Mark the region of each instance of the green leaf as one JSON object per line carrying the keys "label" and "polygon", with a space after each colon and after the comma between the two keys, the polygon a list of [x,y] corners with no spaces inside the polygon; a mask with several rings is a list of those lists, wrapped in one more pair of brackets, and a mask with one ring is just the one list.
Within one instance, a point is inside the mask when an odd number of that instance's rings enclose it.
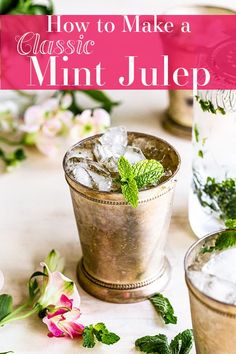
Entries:
{"label": "green leaf", "polygon": [[149,299],[155,308],[157,312],[163,319],[166,325],[167,324],[176,324],[177,322],[177,318],[178,317],[174,316],[174,310],[169,300],[161,294],[160,293],[156,293],[151,297]]}
{"label": "green leaf", "polygon": [[60,254],[58,251],[53,249],[48,255],[44,261],[44,263],[46,263],[48,267],[51,272],[56,272],[54,271],[63,272],[64,270],[64,266],[65,264],[64,259]]}
{"label": "green leaf", "polygon": [[128,181],[129,179],[133,179],[134,175],[133,174],[133,168],[132,166],[127,159],[123,156],[121,156],[118,161],[118,169],[121,179],[121,181]]}
{"label": "green leaf", "polygon": [[198,101],[200,105],[203,112],[209,112],[213,114],[222,113],[220,114],[225,115],[226,113],[223,107],[219,106],[215,107],[213,103],[209,100],[204,100],[199,97],[200,96],[195,96],[197,103]]}
{"label": "green leaf", "polygon": [[171,354],[189,354],[192,348],[193,344],[193,335],[192,330],[188,329],[180,333],[172,340],[170,344]]}
{"label": "green leaf", "polygon": [[155,160],[143,160],[136,163],[133,167],[133,171],[134,177],[137,183],[138,189],[140,189],[144,187],[152,184],[156,184],[163,175],[164,173],[164,169],[161,163]]}
{"label": "green leaf", "polygon": [[34,279],[39,276],[47,277],[48,275],[45,273],[39,271],[35,271],[31,276],[28,283],[29,297],[29,298],[31,302],[37,298],[40,294],[40,288],[37,279]]}
{"label": "green leaf", "polygon": [[197,126],[195,123],[193,131],[194,133],[195,141],[198,142],[199,142],[199,134],[200,136],[199,131]]}
{"label": "green leaf", "polygon": [[89,325],[84,328],[83,337],[83,347],[89,348],[93,348],[95,345],[95,339],[93,325]]}
{"label": "green leaf", "polygon": [[118,105],[120,104],[119,102],[115,102],[110,99],[107,94],[106,95],[103,91],[95,90],[82,90],[78,91],[88,96],[94,100],[98,102],[102,103],[102,108],[103,108],[109,113],[110,113],[113,107]]}
{"label": "green leaf", "polygon": [[12,305],[13,301],[13,299],[11,295],[6,294],[2,294],[1,296],[0,294],[0,322],[3,319],[13,311]]}
{"label": "green leaf", "polygon": [[7,13],[13,8],[17,5],[18,0],[0,0],[0,14],[5,14]]}
{"label": "green leaf", "polygon": [[227,231],[223,233],[220,233],[216,240],[215,246],[215,250],[222,250],[230,248],[236,246],[236,231]]}
{"label": "green leaf", "polygon": [[107,328],[104,323],[98,323],[94,325],[90,325],[86,327],[85,327],[83,335],[84,343],[83,341],[83,346],[89,348],[93,348],[96,344],[95,340],[95,336],[98,341],[104,343],[102,344],[110,345],[114,344],[121,339],[120,338],[120,337],[114,333],[110,332]]}
{"label": "green leaf", "polygon": [[124,197],[128,203],[130,203],[133,208],[136,208],[138,205],[138,188],[135,180],[133,179],[128,182],[121,185],[121,189],[124,196]]}
{"label": "green leaf", "polygon": [[120,338],[120,337],[114,333],[109,331],[105,325],[104,323],[99,323],[93,326],[94,330],[94,333],[98,341],[102,342],[104,344],[109,345],[114,344],[121,339]]}
{"label": "green leaf", "polygon": [[158,334],[160,335],[150,336],[145,336],[140,338],[135,341],[135,346],[139,348],[140,351],[147,353],[166,354],[171,354],[166,336],[162,334]]}
{"label": "green leaf", "polygon": [[14,353],[13,351],[9,351],[5,352],[1,352],[0,354],[3,354]]}
{"label": "green leaf", "polygon": [[236,219],[226,219],[225,222],[225,224],[227,228],[236,229]]}

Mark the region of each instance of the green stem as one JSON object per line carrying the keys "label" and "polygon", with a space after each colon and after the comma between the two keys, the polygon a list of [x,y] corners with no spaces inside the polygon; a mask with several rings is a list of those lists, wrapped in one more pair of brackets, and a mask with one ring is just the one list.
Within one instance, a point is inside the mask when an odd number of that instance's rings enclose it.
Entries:
{"label": "green stem", "polygon": [[14,311],[8,315],[0,321],[0,326],[6,325],[7,323],[18,320],[24,319],[31,316],[39,311],[39,307],[37,306],[34,307],[29,311],[20,315],[18,315],[20,312],[28,307],[28,304],[25,304],[19,307]]}

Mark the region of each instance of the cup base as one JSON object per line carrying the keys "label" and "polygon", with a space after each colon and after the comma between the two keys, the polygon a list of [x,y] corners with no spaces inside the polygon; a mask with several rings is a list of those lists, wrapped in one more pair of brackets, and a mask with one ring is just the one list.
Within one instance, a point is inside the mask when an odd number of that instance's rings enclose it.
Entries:
{"label": "cup base", "polygon": [[84,290],[91,295],[99,299],[107,302],[118,303],[131,303],[136,302],[143,301],[154,294],[154,293],[162,291],[168,283],[170,278],[171,268],[168,260],[165,258],[162,270],[156,276],[146,280],[137,283],[125,284],[115,283],[117,284],[107,283],[99,280],[90,275],[86,270],[83,264],[83,258],[78,264],[77,271],[77,275],[79,283]]}

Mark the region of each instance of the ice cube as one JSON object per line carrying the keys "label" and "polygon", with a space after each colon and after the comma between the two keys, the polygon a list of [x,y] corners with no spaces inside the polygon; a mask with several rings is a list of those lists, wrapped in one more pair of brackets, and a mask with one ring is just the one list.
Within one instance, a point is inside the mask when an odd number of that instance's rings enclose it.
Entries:
{"label": "ice cube", "polygon": [[223,251],[218,254],[214,255],[202,268],[202,270],[206,273],[217,276],[221,278],[232,282],[236,284],[236,273],[232,270],[236,268],[236,248],[232,248],[227,250]]}
{"label": "ice cube", "polygon": [[71,170],[71,174],[72,174],[76,181],[88,187],[93,188],[93,181],[90,175],[87,171],[81,164],[82,163],[77,163],[79,164],[75,164],[73,169]]}
{"label": "ice cube", "polygon": [[67,159],[75,158],[82,159],[93,160],[94,158],[94,156],[91,150],[79,147],[73,147],[69,152],[67,156]]}
{"label": "ice cube", "polygon": [[121,156],[124,152],[124,148],[127,146],[128,140],[127,132],[125,127],[119,126],[117,127],[113,127],[108,129],[99,139],[99,140],[103,146],[105,146],[110,147],[113,153],[113,157],[117,152]]}
{"label": "ice cube", "polygon": [[146,159],[140,148],[133,146],[127,146],[125,152],[124,156],[132,165],[142,160],[144,160]]}
{"label": "ice cube", "polygon": [[236,284],[232,282],[226,280],[214,275],[208,274],[202,271],[188,271],[188,275],[194,286],[198,288],[202,292],[207,295],[219,301],[225,302],[229,304],[236,304]]}
{"label": "ice cube", "polygon": [[99,142],[95,144],[93,152],[95,156],[97,161],[111,172],[118,172],[117,163],[120,156],[124,155],[126,148],[128,139],[127,136],[127,130],[123,127],[114,127],[109,129],[99,138]]}
{"label": "ice cube", "polygon": [[109,172],[103,168],[96,162],[89,160],[84,160],[75,164],[74,163],[74,167],[71,171],[71,175],[72,174],[76,181],[82,184],[91,188],[96,189],[100,191],[110,191],[111,189],[112,183],[112,179]]}

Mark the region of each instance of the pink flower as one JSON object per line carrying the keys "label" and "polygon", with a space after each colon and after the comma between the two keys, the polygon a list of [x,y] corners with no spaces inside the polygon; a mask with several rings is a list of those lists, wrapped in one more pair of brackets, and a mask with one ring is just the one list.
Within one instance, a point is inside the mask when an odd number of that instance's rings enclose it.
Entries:
{"label": "pink flower", "polygon": [[73,307],[73,300],[70,300],[66,295],[61,295],[60,300],[60,307],[57,308],[50,312],[50,310],[48,311],[47,316],[43,318],[43,322],[47,325],[49,332],[48,337],[66,337],[75,338],[81,336],[84,330],[84,326],[78,321],[81,314],[79,308]]}
{"label": "pink flower", "polygon": [[65,276],[60,272],[56,271],[55,272],[51,272],[45,263],[41,263],[46,267],[48,275],[48,280],[45,288],[42,295],[38,301],[38,302],[42,307],[43,309],[47,308],[51,306],[56,307],[56,308],[61,306],[61,299],[62,295],[68,297],[72,301],[74,306],[78,308],[80,304],[80,297],[78,291],[74,282],[70,279]]}
{"label": "pink flower", "polygon": [[78,114],[75,118],[75,126],[72,132],[72,137],[74,137],[74,140],[78,140],[78,138],[83,138],[91,136],[97,134],[102,133],[110,126],[111,122],[110,116],[108,112],[102,108],[98,108],[93,110],[93,111],[89,109],[85,110],[79,115]]}

